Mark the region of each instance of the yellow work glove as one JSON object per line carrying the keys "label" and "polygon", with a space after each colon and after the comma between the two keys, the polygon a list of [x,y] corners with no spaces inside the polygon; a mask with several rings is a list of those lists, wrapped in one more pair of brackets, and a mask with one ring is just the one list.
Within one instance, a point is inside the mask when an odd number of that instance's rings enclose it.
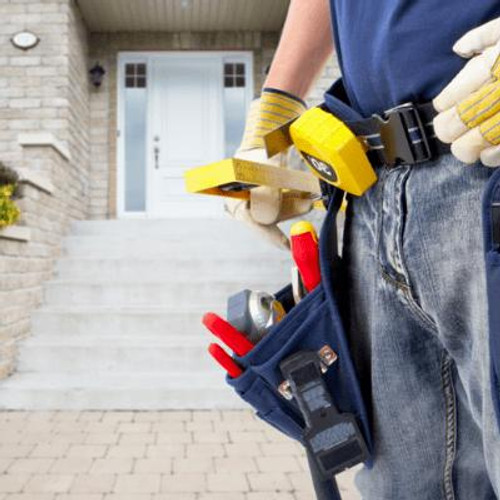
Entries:
{"label": "yellow work glove", "polygon": [[458,41],[453,48],[454,52],[463,57],[471,59],[461,71],[434,101],[434,106],[439,113],[434,120],[434,126],[437,137],[445,143],[451,143],[451,150],[455,157],[466,163],[474,163],[480,159],[485,166],[500,167],[500,17],[469,32]]}
{"label": "yellow work glove", "polygon": [[[272,159],[268,158],[265,149],[264,136],[268,133],[300,115],[307,109],[303,101],[288,94],[272,89],[264,89],[260,98],[252,103],[247,120],[244,136],[235,158],[286,168],[287,154],[276,155]],[[302,215],[310,211],[314,201],[307,199],[286,200],[279,189],[262,186],[250,190],[250,201],[226,198],[225,210],[236,219],[245,222],[276,246],[280,248],[289,249],[289,242],[287,236],[277,227],[278,222]]]}

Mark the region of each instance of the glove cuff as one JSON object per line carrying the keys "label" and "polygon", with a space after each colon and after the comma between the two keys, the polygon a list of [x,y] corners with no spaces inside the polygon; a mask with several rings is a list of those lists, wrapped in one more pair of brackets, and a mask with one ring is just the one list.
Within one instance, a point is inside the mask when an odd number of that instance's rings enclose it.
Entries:
{"label": "glove cuff", "polygon": [[277,89],[269,88],[264,88],[260,98],[252,104],[247,121],[244,137],[240,149],[244,151],[252,149],[264,148],[264,136],[270,132],[299,116],[307,109],[305,102],[301,99],[286,92]]}

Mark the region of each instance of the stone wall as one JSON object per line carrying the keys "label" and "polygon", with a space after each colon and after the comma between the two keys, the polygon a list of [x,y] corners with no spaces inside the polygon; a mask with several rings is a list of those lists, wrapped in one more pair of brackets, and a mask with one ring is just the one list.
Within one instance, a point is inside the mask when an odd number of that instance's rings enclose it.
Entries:
{"label": "stone wall", "polygon": [[[20,224],[0,232],[0,378],[12,372],[16,342],[30,331],[30,314],[42,299],[42,283],[51,276],[62,238],[72,220],[86,218],[87,212],[89,173],[89,122],[88,45],[86,29],[73,0],[1,0],[0,5],[0,111],[0,160],[21,173],[24,198],[18,202],[23,213]],[[9,41],[14,34],[24,30],[33,31],[40,39],[39,45],[27,51],[16,48]]]}

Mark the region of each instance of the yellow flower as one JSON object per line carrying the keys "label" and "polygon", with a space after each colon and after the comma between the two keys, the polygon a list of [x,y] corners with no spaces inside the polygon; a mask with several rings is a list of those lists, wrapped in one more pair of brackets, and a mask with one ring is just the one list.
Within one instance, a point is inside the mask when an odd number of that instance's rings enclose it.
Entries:
{"label": "yellow flower", "polygon": [[11,198],[15,190],[15,186],[12,184],[7,184],[9,185],[0,186],[0,228],[15,224],[19,220],[20,214],[20,210]]}

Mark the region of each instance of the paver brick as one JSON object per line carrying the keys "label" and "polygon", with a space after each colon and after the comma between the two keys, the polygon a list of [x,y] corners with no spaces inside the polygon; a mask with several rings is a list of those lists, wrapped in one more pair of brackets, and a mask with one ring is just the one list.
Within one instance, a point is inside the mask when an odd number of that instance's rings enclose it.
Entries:
{"label": "paver brick", "polygon": [[198,498],[198,500],[245,500],[245,493],[234,493],[236,492],[228,493],[222,493],[202,493]]}
{"label": "paver brick", "polygon": [[17,494],[9,494],[4,497],[3,495],[0,495],[0,500],[56,500],[56,495],[52,493],[48,493],[44,494],[38,493],[34,494],[30,493],[19,493]]}
{"label": "paver brick", "polygon": [[156,444],[156,435],[151,433],[132,433],[130,434],[121,434],[119,440],[119,444],[124,445],[133,445],[140,444],[151,445]]}
{"label": "paver brick", "polygon": [[215,472],[216,470],[215,468],[214,459],[210,457],[199,457],[195,459],[173,458],[173,465],[172,469],[174,474],[181,473],[200,473]]}
{"label": "paver brick", "polygon": [[158,474],[132,474],[130,475],[123,475],[119,476],[114,489],[114,493],[155,493],[160,491],[161,476]]}
{"label": "paver brick", "polygon": [[269,440],[265,433],[261,431],[230,431],[229,433],[230,441],[233,443],[249,442],[258,443],[265,443],[269,441]]}
{"label": "paver brick", "polygon": [[103,500],[104,496],[103,494],[93,493],[95,494],[83,493],[85,494],[77,493],[71,493],[67,494],[58,494],[56,498],[56,500]]}
{"label": "paver brick", "polygon": [[69,444],[42,444],[35,447],[29,456],[34,457],[57,458],[65,455],[69,448]]}
{"label": "paver brick", "polygon": [[240,472],[257,472],[257,466],[254,457],[233,457],[229,458],[215,458],[215,467],[217,472],[225,472],[229,471]]}
{"label": "paver brick", "polygon": [[163,457],[185,457],[186,453],[186,446],[183,444],[173,444],[171,445],[164,444],[160,445],[151,445],[147,447],[146,455],[148,458]]}
{"label": "paver brick", "polygon": [[203,444],[199,444],[187,445],[186,450],[186,454],[187,458],[210,457],[222,457],[226,455],[224,448],[222,444],[211,443]]}
{"label": "paver brick", "polygon": [[193,434],[186,432],[159,432],[157,436],[157,444],[161,445],[164,444],[189,444],[193,443]]}
{"label": "paver brick", "polygon": [[288,478],[284,473],[248,473],[247,476],[249,482],[252,490],[257,491],[292,491],[293,487]]}
{"label": "paver brick", "polygon": [[195,493],[206,490],[206,476],[203,474],[183,474],[169,475],[162,476],[161,491],[163,493],[171,493],[178,492],[182,493],[191,492]]}
{"label": "paver brick", "polygon": [[245,492],[250,490],[248,481],[245,475],[241,473],[225,472],[220,472],[213,474],[208,474],[207,477],[208,488],[209,492]]}
{"label": "paver brick", "polygon": [[0,494],[5,493],[17,493],[21,491],[29,480],[30,476],[26,474],[17,474],[13,475],[9,474],[10,475],[0,475]]}
{"label": "paver brick", "polygon": [[117,444],[119,438],[118,434],[109,432],[111,433],[90,433],[87,435],[85,435],[84,442],[86,444],[102,444],[106,445]]}
{"label": "paver brick", "polygon": [[96,475],[101,474],[128,474],[132,473],[133,466],[134,462],[134,458],[126,457],[116,458],[106,457],[108,458],[96,459],[93,463],[90,472],[90,474]]}
{"label": "paver brick", "polygon": [[47,473],[54,461],[54,459],[40,458],[22,458],[15,461],[8,470],[9,474],[42,474]]}
{"label": "paver brick", "polygon": [[61,493],[68,492],[73,482],[74,477],[70,475],[33,475],[26,485],[24,491],[28,493]]}
{"label": "paver brick", "polygon": [[213,432],[195,431],[193,434],[193,441],[196,443],[229,443],[229,436],[228,432],[224,431],[217,432]]}
{"label": "paver brick", "polygon": [[12,458],[0,458],[0,474],[3,474],[10,466],[13,463],[14,459]]}
{"label": "paver brick", "polygon": [[294,456],[274,456],[272,457],[257,457],[256,459],[258,467],[261,472],[299,472],[303,470],[299,463]]}
{"label": "paver brick", "polygon": [[80,475],[76,477],[71,488],[72,493],[90,494],[95,493],[111,493],[117,480],[117,476],[110,474],[90,474],[88,475]]}
{"label": "paver brick", "polygon": [[84,474],[88,472],[93,462],[92,458],[78,457],[64,457],[56,460],[53,464],[50,470],[50,474]]}
{"label": "paver brick", "polygon": [[68,451],[67,454],[68,457],[72,457],[93,458],[103,457],[107,450],[107,446],[103,445],[77,445],[75,446],[71,446]]}
{"label": "paver brick", "polygon": [[0,458],[18,458],[27,457],[33,449],[35,447],[32,445],[0,445]]}
{"label": "paver brick", "polygon": [[134,473],[139,474],[172,474],[172,458],[150,458],[148,459],[137,459],[134,469]]}
{"label": "paver brick", "polygon": [[108,449],[107,456],[112,458],[127,457],[144,457],[146,453],[146,445],[117,445],[115,446],[110,446]]}

